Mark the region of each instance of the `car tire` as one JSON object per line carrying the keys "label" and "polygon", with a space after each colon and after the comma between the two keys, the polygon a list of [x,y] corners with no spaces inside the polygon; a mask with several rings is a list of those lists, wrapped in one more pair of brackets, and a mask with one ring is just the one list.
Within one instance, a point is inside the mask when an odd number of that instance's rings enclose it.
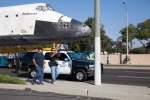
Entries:
{"label": "car tire", "polygon": [[75,76],[77,81],[83,82],[87,79],[87,75],[85,71],[86,70],[81,69],[77,69],[79,70],[76,70]]}
{"label": "car tire", "polygon": [[35,76],[37,72],[35,69],[31,69],[29,72],[29,77],[31,78],[35,77]]}
{"label": "car tire", "polygon": [[12,61],[10,61],[9,63],[8,61],[7,67],[9,68],[13,68],[14,65]]}

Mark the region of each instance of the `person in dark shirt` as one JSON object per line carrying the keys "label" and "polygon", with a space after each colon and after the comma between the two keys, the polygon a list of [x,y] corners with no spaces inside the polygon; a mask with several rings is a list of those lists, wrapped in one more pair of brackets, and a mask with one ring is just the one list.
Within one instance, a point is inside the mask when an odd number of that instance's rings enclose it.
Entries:
{"label": "person in dark shirt", "polygon": [[14,60],[15,70],[15,72],[17,75],[20,68],[21,64],[21,58],[20,58],[18,53],[16,53]]}
{"label": "person in dark shirt", "polygon": [[33,86],[35,84],[37,79],[39,80],[38,85],[44,84],[42,83],[44,75],[45,61],[44,63],[45,58],[43,54],[43,52],[42,48],[38,48],[38,52],[33,55],[33,62],[37,69],[37,72],[35,77],[33,78],[32,82]]}
{"label": "person in dark shirt", "polygon": [[51,71],[52,80],[51,80],[53,84],[56,84],[56,78],[57,78],[59,74],[58,67],[58,61],[57,63],[59,56],[60,58],[60,53],[59,53],[54,49],[56,48],[52,48],[51,51],[52,53],[50,55],[51,67],[50,65]]}

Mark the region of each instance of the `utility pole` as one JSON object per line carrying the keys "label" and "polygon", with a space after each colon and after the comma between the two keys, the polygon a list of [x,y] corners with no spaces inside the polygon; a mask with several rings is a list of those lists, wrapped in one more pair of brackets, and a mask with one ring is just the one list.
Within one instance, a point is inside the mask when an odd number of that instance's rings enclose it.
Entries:
{"label": "utility pole", "polygon": [[101,63],[100,65],[101,59],[101,49],[100,34],[100,0],[95,0],[94,5],[94,11],[95,21],[94,19],[95,23],[94,21],[95,25],[95,78],[94,79],[95,85],[101,85]]}
{"label": "utility pole", "polygon": [[126,49],[127,53],[126,51],[126,58],[128,62],[128,12],[126,4],[126,2],[123,2],[124,5],[125,3],[126,13],[126,26],[127,30],[126,28],[127,40],[126,42],[127,46],[127,51]]}

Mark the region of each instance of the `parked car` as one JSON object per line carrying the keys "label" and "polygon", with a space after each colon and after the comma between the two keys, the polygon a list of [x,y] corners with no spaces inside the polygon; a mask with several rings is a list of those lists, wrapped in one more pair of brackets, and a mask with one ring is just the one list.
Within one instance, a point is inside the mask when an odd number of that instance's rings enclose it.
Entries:
{"label": "parked car", "polygon": [[[60,51],[60,57],[58,61],[59,72],[60,74],[69,75],[75,76],[76,80],[80,81],[84,81],[89,77],[94,76],[94,69],[95,69],[94,65],[94,61],[90,60],[85,60],[78,56],[75,52],[71,51]],[[36,74],[36,68],[33,63],[32,60],[33,55],[37,52],[27,52],[23,58],[22,61],[22,65],[21,69],[23,70],[27,70],[30,77],[34,77]],[[50,58],[49,57],[50,53],[51,55],[51,51],[43,51],[43,53],[45,56],[46,68],[45,66],[44,73],[48,74],[52,73],[51,72],[50,68],[48,64]],[[101,73],[103,73],[103,64],[101,64]]]}
{"label": "parked car", "polygon": [[76,52],[81,58],[82,59],[88,60],[89,58],[89,54],[83,53],[85,52],[77,51]]}

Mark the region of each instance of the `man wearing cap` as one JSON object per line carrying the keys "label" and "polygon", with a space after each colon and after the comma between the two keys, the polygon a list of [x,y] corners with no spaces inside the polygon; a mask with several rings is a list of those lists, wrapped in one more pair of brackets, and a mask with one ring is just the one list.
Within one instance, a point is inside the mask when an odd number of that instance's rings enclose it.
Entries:
{"label": "man wearing cap", "polygon": [[33,78],[32,82],[33,86],[35,84],[37,79],[39,80],[38,85],[44,84],[42,83],[44,75],[44,71],[45,65],[44,66],[45,62],[44,61],[45,57],[44,57],[42,48],[38,48],[38,52],[33,55],[33,62],[36,67],[37,71],[36,76]]}

